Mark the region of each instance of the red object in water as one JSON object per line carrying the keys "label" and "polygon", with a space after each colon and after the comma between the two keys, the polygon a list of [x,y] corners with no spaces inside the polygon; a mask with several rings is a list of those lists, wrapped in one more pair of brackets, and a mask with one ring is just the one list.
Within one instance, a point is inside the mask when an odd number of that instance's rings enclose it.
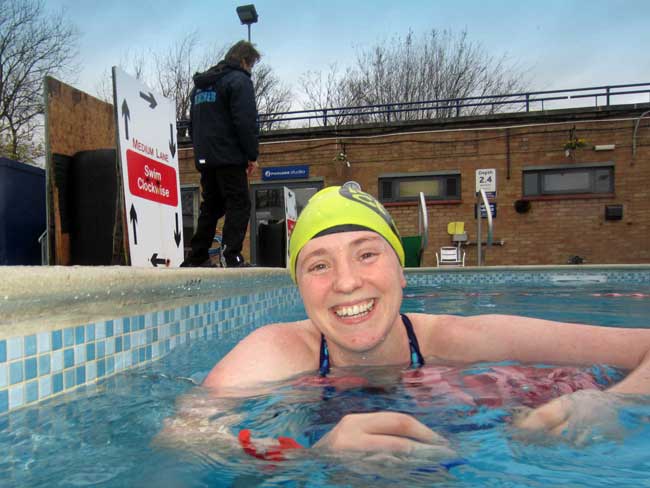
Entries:
{"label": "red object in water", "polygon": [[243,429],[238,433],[238,438],[244,452],[249,455],[258,459],[274,461],[281,461],[285,460],[283,452],[290,449],[299,449],[303,447],[293,439],[289,437],[278,437],[278,445],[270,447],[263,452],[259,452],[252,442],[251,439],[251,434],[249,429]]}

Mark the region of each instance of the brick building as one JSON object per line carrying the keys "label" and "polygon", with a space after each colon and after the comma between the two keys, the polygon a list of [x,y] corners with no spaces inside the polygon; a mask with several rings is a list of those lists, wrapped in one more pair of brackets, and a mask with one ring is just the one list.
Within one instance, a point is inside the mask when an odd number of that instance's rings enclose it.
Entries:
{"label": "brick building", "polygon": [[[468,266],[477,263],[475,203],[475,181],[477,169],[496,169],[496,215],[494,219],[494,245],[485,250],[484,265],[566,264],[571,257],[580,256],[588,264],[650,263],[650,118],[642,117],[650,104],[633,104],[611,106],[367,125],[269,131],[263,134],[259,162],[263,172],[252,179],[253,214],[244,251],[253,262],[269,265],[268,246],[282,235],[268,231],[279,228],[284,215],[282,186],[288,186],[296,191],[299,210],[317,189],[355,179],[364,190],[378,197],[391,212],[403,237],[418,233],[417,191],[426,192],[430,242],[423,258],[423,266],[436,266],[435,252],[441,247],[453,245],[448,229],[449,222],[464,222],[468,240],[462,244]],[[199,207],[198,173],[194,170],[191,146],[180,149],[180,174],[184,205],[185,240],[187,244]],[[294,170],[290,179],[263,179],[265,175],[282,175],[282,168]]]}

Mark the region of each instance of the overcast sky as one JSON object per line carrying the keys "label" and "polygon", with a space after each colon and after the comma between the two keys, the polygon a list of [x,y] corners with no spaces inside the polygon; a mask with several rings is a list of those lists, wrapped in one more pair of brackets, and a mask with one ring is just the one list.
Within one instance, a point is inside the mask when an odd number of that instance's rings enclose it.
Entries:
{"label": "overcast sky", "polygon": [[[357,50],[397,35],[404,36],[411,28],[417,36],[433,29],[467,30],[470,40],[479,42],[489,54],[496,56],[507,54],[511,60],[529,69],[531,86],[539,90],[650,82],[650,30],[647,26],[650,15],[650,0],[319,0],[256,0],[255,4],[260,21],[252,26],[252,38],[280,79],[297,91],[299,76],[308,70],[326,70],[333,62],[342,67],[352,64]],[[246,37],[246,27],[239,23],[235,8],[247,1],[211,0],[111,0],[46,0],[47,7],[55,10],[64,8],[69,19],[80,31],[80,71],[74,86],[93,94],[101,77],[113,66],[124,60],[126,53],[165,49],[188,32],[197,31],[203,46],[222,46]]]}

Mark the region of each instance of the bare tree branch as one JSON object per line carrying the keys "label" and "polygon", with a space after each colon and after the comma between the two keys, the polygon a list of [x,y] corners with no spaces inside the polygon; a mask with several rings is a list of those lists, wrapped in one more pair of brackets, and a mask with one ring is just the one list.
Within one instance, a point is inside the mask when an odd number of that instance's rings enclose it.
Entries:
{"label": "bare tree branch", "polygon": [[43,78],[47,75],[64,77],[74,71],[77,51],[78,30],[66,20],[62,12],[53,16],[45,13],[43,0],[0,0],[0,154],[26,162],[33,162],[42,155],[43,149],[35,136],[42,129],[43,99]]}
{"label": "bare tree branch", "polygon": [[[331,67],[324,85],[322,73],[306,73],[301,81],[302,90],[307,99],[304,108],[320,110],[328,108],[361,105],[382,105],[373,113],[351,116],[349,110],[333,114],[337,123],[344,121],[352,123],[451,117],[458,115],[454,100],[462,98],[504,94],[525,91],[527,84],[524,78],[524,72],[510,63],[505,55],[499,58],[488,55],[479,43],[470,41],[466,31],[456,34],[450,32],[432,30],[418,39],[411,31],[404,37],[398,37],[358,52],[354,66],[339,76],[335,67]],[[475,104],[460,108],[462,115],[474,115],[498,112],[504,108],[498,102],[503,99],[498,97],[486,103],[477,100]],[[407,105],[396,111],[395,104],[439,100],[438,107],[418,108],[417,104]]]}

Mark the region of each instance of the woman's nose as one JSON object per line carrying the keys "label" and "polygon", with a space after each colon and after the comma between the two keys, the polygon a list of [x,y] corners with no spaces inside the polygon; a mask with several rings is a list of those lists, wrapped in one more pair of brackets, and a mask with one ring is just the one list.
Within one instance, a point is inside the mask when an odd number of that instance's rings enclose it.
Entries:
{"label": "woman's nose", "polygon": [[348,293],[358,288],[362,282],[362,276],[351,263],[344,262],[338,264],[336,270],[335,289],[343,293]]}

